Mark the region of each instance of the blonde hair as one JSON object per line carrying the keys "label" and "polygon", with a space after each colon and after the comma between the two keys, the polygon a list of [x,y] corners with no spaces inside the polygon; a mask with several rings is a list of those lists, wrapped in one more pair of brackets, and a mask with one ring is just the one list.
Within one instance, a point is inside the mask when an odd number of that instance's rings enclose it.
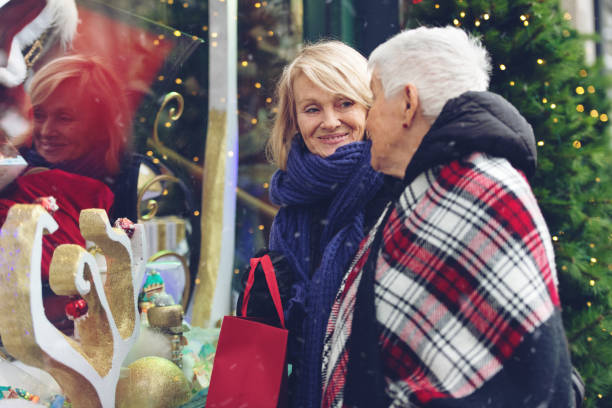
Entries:
{"label": "blonde hair", "polygon": [[[90,127],[98,133],[104,136],[105,168],[109,175],[116,175],[120,169],[120,159],[127,146],[128,125],[127,120],[127,103],[120,83],[113,72],[107,68],[100,58],[81,55],[71,55],[54,59],[35,73],[29,86],[29,93],[33,106],[43,103],[60,85],[70,80],[76,100],[92,103],[97,121]],[[83,135],[84,139],[90,135]]]}
{"label": "blonde hair", "polygon": [[324,41],[305,46],[293,61],[285,67],[276,88],[277,112],[270,138],[266,147],[266,153],[269,160],[282,170],[286,170],[287,159],[293,139],[298,131],[293,82],[302,73],[311,81],[330,93],[345,97],[368,109],[371,104],[372,97],[369,85],[369,75],[367,69],[367,60],[358,52],[349,46],[339,41]]}

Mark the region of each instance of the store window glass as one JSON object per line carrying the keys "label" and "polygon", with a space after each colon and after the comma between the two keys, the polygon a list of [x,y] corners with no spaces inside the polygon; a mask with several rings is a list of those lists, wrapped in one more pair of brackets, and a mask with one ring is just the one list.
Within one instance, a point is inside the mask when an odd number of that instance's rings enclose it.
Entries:
{"label": "store window glass", "polygon": [[268,195],[270,178],[275,169],[265,158],[265,145],[270,133],[275,112],[275,87],[284,67],[295,55],[302,40],[301,20],[302,16],[302,3],[294,0],[281,0],[261,1],[243,0],[239,2],[238,19],[238,92],[239,122],[239,161],[236,228],[235,272],[244,267],[256,252],[267,245],[269,230],[276,208],[269,202]]}
{"label": "store window glass", "polygon": [[[109,210],[111,219],[125,217],[145,224],[150,247],[146,257],[160,265],[176,265],[189,271],[179,277],[175,297],[185,305],[197,274],[201,236],[199,215],[202,205],[202,189],[208,113],[209,82],[209,42],[215,39],[209,29],[209,9],[207,1],[78,0],[51,17],[35,33],[37,40],[23,49],[17,65],[23,65],[23,79],[3,82],[0,97],[0,125],[3,154],[15,156],[29,147],[41,167],[61,167],[66,157],[53,158],[52,154],[64,141],[37,142],[34,136],[54,106],[34,106],[29,92],[34,75],[51,62],[69,55],[77,55],[101,65],[118,81],[117,89],[107,88],[108,100],[99,95],[103,106],[81,103],[76,91],[59,92],[47,100],[61,99],[82,116],[91,117],[94,123],[80,128],[75,138],[80,144],[75,156],[80,165],[66,169],[88,176],[95,175],[114,192],[114,202]],[[274,115],[274,89],[283,67],[296,53],[302,38],[302,2],[295,0],[246,1],[239,0],[237,19],[237,83],[239,153],[234,271],[238,271],[259,248],[266,247],[270,224],[277,209],[268,201],[268,183],[274,169],[266,159],[264,151]],[[16,32],[46,10],[44,0],[3,1],[3,27],[14,27]],[[108,159],[99,128],[111,128],[114,123],[122,130],[117,169],[110,174],[94,173]],[[3,171],[3,183],[8,184],[26,165],[20,161],[10,167],[15,172]],[[5,41],[0,63],[11,55],[11,41]],[[114,110],[116,116],[99,116],[100,110]],[[169,258],[162,256],[164,251],[177,255]],[[11,29],[2,37],[11,38]]]}

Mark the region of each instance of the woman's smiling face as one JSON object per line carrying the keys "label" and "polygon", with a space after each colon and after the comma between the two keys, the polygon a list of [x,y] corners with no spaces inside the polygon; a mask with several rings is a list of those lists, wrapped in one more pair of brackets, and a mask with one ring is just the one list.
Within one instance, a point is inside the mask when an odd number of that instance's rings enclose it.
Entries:
{"label": "woman's smiling face", "polygon": [[367,113],[367,108],[341,95],[333,94],[314,83],[304,74],[299,74],[293,83],[293,92],[295,96],[295,105],[298,130],[301,134],[305,144],[311,153],[324,157],[332,155],[338,147],[357,141],[363,140]]}
{"label": "woman's smiling face", "polygon": [[73,160],[83,156],[92,148],[97,138],[92,133],[95,128],[94,111],[96,107],[89,103],[83,103],[82,98],[75,98],[69,83],[71,81],[66,81],[58,86],[52,94],[42,103],[33,106],[33,118],[34,122],[33,133],[33,142],[35,150],[47,161],[54,164],[68,160]]}

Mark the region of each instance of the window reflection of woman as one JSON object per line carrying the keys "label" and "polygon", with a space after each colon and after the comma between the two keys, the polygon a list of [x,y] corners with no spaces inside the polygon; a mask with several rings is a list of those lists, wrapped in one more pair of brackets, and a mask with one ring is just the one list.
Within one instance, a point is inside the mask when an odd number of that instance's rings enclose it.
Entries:
{"label": "window reflection of woman", "polygon": [[29,146],[19,149],[30,165],[58,169],[98,179],[110,184],[119,171],[120,165],[120,158],[126,147],[127,122],[125,118],[127,107],[121,91],[120,83],[112,72],[98,58],[73,55],[56,59],[43,67],[33,77],[29,91],[32,103],[33,131]]}
{"label": "window reflection of woman", "polygon": [[29,89],[32,105],[33,130],[30,139],[18,149],[30,166],[49,169],[41,172],[27,171],[0,192],[0,225],[3,224],[9,210],[14,204],[30,204],[44,197],[52,196],[58,204],[53,216],[59,227],[55,233],[44,235],[41,271],[43,286],[43,300],[47,317],[55,326],[67,334],[72,334],[73,324],[63,310],[71,299],[63,296],[56,296],[49,287],[49,265],[56,247],[62,244],[76,244],[85,247],[85,241],[79,232],[79,211],[88,208],[100,208],[108,211],[111,221],[116,217],[125,215],[116,209],[118,202],[123,201],[117,193],[117,187],[125,184],[123,177],[119,177],[120,160],[126,148],[127,123],[124,118],[126,107],[119,82],[103,62],[97,58],[74,55],[55,59],[40,69],[33,77]]}

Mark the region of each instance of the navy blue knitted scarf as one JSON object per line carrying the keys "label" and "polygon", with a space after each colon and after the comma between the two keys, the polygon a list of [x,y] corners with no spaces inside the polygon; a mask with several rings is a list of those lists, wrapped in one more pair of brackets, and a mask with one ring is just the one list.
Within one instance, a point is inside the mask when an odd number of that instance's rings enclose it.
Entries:
{"label": "navy blue knitted scarf", "polygon": [[[383,176],[372,169],[370,162],[370,142],[356,142],[338,148],[334,154],[326,158],[311,154],[300,141],[294,141],[289,154],[286,171],[276,171],[271,180],[270,195],[272,202],[282,206],[274,220],[270,236],[270,249],[282,252],[293,266],[296,280],[292,288],[292,296],[286,311],[287,323],[290,330],[300,321],[303,338],[298,340],[296,354],[299,379],[294,392],[294,407],[307,408],[320,406],[321,390],[321,356],[325,331],[332,303],[344,274],[364,235],[364,215],[366,206],[383,185]],[[311,230],[314,207],[325,208],[321,235],[316,243],[311,243]],[[310,259],[312,245],[319,245],[318,253],[322,255],[320,260]]]}

